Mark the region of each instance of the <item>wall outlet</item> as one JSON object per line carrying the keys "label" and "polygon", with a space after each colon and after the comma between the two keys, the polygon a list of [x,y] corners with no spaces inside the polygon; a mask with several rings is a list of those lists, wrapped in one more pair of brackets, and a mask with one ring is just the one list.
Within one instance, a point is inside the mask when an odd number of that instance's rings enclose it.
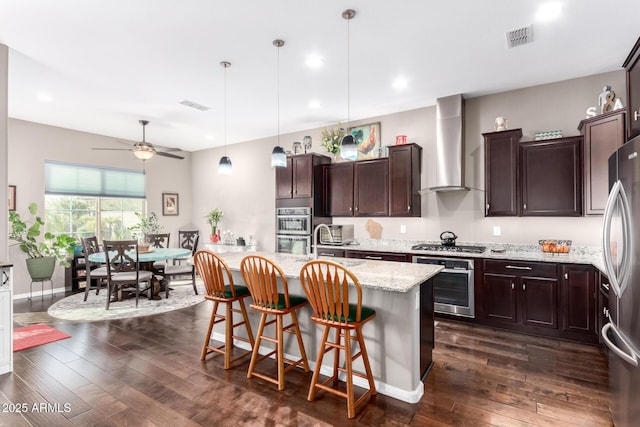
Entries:
{"label": "wall outlet", "polygon": [[501,227],[499,226],[493,226],[493,236],[501,236]]}
{"label": "wall outlet", "polygon": [[407,228],[406,230],[406,225],[400,225],[400,233],[404,234],[405,232],[406,234]]}

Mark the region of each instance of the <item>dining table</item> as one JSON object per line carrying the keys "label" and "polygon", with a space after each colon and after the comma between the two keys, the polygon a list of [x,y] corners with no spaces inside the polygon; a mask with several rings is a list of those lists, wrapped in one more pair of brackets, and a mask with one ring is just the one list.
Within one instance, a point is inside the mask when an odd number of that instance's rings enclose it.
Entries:
{"label": "dining table", "polygon": [[[161,288],[168,285],[165,281],[161,271],[154,267],[154,262],[182,258],[190,257],[192,251],[190,249],[178,248],[151,248],[150,251],[138,252],[138,261],[141,270],[151,271],[153,275],[152,283],[149,289],[149,299],[161,299],[160,295]],[[99,263],[106,263],[107,261],[104,252],[97,252],[89,255],[89,261]],[[131,256],[135,259],[135,253]]]}

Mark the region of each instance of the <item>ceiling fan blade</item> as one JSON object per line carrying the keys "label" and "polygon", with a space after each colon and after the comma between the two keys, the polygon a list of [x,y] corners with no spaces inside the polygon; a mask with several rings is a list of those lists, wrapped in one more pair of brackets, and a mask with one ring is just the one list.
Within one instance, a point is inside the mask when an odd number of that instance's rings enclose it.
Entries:
{"label": "ceiling fan blade", "polygon": [[110,151],[132,151],[132,149],[130,148],[128,149],[124,148],[120,149],[116,148],[92,148],[92,150]]}
{"label": "ceiling fan blade", "polygon": [[115,140],[116,142],[129,146],[130,148],[132,144],[129,142],[124,141],[120,140]]}
{"label": "ceiling fan blade", "polygon": [[159,149],[163,151],[168,152],[182,151],[182,149],[174,147],[168,147],[156,145],[154,143],[154,148]]}
{"label": "ceiling fan blade", "polygon": [[158,151],[156,151],[156,154],[160,156],[168,157],[178,159],[184,159],[184,157],[169,153]]}

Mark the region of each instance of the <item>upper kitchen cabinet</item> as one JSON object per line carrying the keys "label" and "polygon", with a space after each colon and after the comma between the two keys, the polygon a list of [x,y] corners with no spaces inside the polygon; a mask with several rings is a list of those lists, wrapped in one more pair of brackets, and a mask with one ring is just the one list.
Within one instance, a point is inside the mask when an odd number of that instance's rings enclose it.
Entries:
{"label": "upper kitchen cabinet", "polygon": [[628,140],[640,134],[640,48],[640,38],[639,38],[628,56],[622,65],[626,71],[627,94],[628,113],[627,120]]}
{"label": "upper kitchen cabinet", "polygon": [[516,216],[519,212],[519,193],[518,189],[519,181],[518,167],[519,163],[519,142],[522,135],[522,129],[487,133],[483,133],[485,152],[485,216]]}
{"label": "upper kitchen cabinet", "polygon": [[608,196],[608,159],[625,141],[625,110],[617,110],[583,120],[578,127],[584,139],[584,202],[585,214],[592,215],[603,214]]}
{"label": "upper kitchen cabinet", "polygon": [[403,217],[410,216],[417,217],[421,216],[421,203],[419,191],[420,189],[421,157],[422,149],[418,144],[411,144],[397,145],[389,147],[389,215]]}
{"label": "upper kitchen cabinet", "polygon": [[582,136],[528,142],[521,144],[520,158],[521,164],[522,207],[521,216],[582,216]]}
{"label": "upper kitchen cabinet", "polygon": [[324,214],[328,216],[388,216],[389,210],[389,160],[385,158],[371,160],[330,164],[323,167]]}
{"label": "upper kitchen cabinet", "polygon": [[389,158],[379,159],[362,161],[354,163],[354,216],[389,216]]}
{"label": "upper kitchen cabinet", "polygon": [[290,207],[294,205],[298,206],[320,208],[312,205],[315,194],[317,199],[320,199],[321,173],[320,166],[324,164],[330,163],[331,159],[325,156],[314,154],[303,154],[287,157],[287,168],[277,167],[275,172],[276,180],[276,199],[278,207]]}

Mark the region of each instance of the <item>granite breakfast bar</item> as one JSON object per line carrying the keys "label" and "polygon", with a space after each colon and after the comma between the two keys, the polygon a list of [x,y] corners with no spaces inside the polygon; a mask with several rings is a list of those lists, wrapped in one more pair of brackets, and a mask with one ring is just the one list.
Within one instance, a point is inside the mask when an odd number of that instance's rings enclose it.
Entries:
{"label": "granite breakfast bar", "polygon": [[[441,270],[441,266],[395,262],[339,258],[331,258],[346,266],[358,277],[363,289],[363,305],[376,309],[376,318],[363,328],[368,353],[378,393],[412,403],[419,401],[425,391],[421,380],[431,366],[434,341],[433,308],[433,291],[430,279]],[[256,252],[271,259],[281,267],[287,279],[290,295],[304,295],[299,278],[300,269],[309,256]],[[321,328],[311,322],[311,308],[307,306],[297,313],[310,366],[313,370],[321,335]],[[221,253],[220,255],[230,267],[235,283],[243,284],[239,269],[241,261],[247,253]],[[330,375],[332,359],[328,353],[323,363],[323,375]],[[285,343],[285,353],[298,354],[297,347],[292,339]],[[214,329],[213,340],[224,341],[223,329]],[[252,326],[256,331],[259,318],[257,314],[249,310]],[[356,377],[355,382],[358,386],[366,387],[366,381]],[[241,348],[246,343],[238,342]]]}

